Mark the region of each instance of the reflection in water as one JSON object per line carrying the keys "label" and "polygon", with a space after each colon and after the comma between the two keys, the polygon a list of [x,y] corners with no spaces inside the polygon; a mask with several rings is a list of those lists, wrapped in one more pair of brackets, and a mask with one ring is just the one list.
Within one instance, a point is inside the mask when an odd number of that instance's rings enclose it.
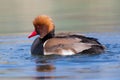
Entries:
{"label": "reflection in water", "polygon": [[50,64],[50,61],[55,59],[55,58],[51,56],[52,57],[46,56],[40,56],[42,57],[37,57],[35,61],[36,63],[36,71],[41,72],[50,72],[54,70],[55,68],[51,62]]}
{"label": "reflection in water", "polygon": [[[45,72],[51,72],[52,73],[52,71],[54,71],[55,69],[54,65],[52,63],[49,62],[50,60],[55,59],[53,57],[49,57],[49,56],[47,57],[47,56],[41,56],[41,57],[38,57],[35,59],[35,62],[36,62],[36,70],[39,73],[39,72],[42,73],[42,75],[38,74],[38,76],[34,78],[36,79],[39,80],[39,79],[53,79],[57,77],[52,75],[48,76]],[[44,75],[43,75],[44,74]]]}
{"label": "reflection in water", "polygon": [[[66,76],[41,76],[41,77],[35,77],[34,79],[36,80],[41,80],[42,79],[42,80],[46,80],[47,79],[47,80],[65,79],[66,80],[67,78]],[[70,79],[68,78],[68,79]]]}
{"label": "reflection in water", "polygon": [[56,68],[52,65],[47,64],[45,65],[37,65],[36,67],[36,71],[41,72],[50,72],[54,70]]}
{"label": "reflection in water", "polygon": [[41,80],[41,79],[45,80],[43,79],[47,80],[46,79],[50,80],[53,79],[51,80],[58,79],[62,79],[71,78],[67,76],[63,74],[64,75],[59,75],[55,74],[55,70],[56,70],[55,64],[54,64],[56,60],[61,58],[63,57],[55,55],[51,55],[49,56],[40,56],[35,58],[36,67],[37,75],[36,77],[32,77],[36,80]]}

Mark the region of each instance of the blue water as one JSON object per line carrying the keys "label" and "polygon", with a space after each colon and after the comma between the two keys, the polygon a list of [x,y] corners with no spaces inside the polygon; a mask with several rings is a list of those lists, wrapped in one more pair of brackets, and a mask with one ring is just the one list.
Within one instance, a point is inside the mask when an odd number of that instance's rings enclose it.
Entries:
{"label": "blue water", "polygon": [[80,55],[80,54],[72,56],[32,56],[30,52],[30,47],[32,43],[35,38],[29,39],[27,38],[27,34],[7,35],[1,35],[0,38],[0,79],[8,79],[8,78],[12,80],[14,79],[35,80],[43,79],[48,80],[61,80],[59,79],[66,80],[74,80],[72,79],[79,80],[120,80],[120,75],[119,77],[120,71],[120,33],[86,33],[87,36],[98,38],[100,42],[106,46],[106,50],[104,53],[95,55]]}

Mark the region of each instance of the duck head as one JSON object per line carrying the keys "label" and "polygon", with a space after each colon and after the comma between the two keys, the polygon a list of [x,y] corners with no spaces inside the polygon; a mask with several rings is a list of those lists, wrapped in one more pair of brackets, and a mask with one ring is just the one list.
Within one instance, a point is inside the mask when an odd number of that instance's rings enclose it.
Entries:
{"label": "duck head", "polygon": [[45,38],[45,36],[49,37],[46,35],[50,35],[48,36],[52,35],[53,37],[54,33],[54,29],[55,27],[53,22],[51,18],[45,15],[39,15],[41,16],[37,16],[34,20],[33,22],[34,28],[35,30],[27,37],[30,38],[37,35],[41,35],[40,36],[41,39]]}

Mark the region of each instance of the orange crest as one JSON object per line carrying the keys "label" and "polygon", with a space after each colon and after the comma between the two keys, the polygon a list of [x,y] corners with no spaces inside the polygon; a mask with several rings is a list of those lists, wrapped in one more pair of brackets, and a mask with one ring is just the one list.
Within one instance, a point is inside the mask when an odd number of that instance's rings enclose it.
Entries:
{"label": "orange crest", "polygon": [[42,16],[38,16],[34,19],[33,24],[34,26],[39,25],[45,25],[47,28],[48,33],[49,32],[53,30],[54,28],[54,24],[51,18],[45,15],[40,15]]}

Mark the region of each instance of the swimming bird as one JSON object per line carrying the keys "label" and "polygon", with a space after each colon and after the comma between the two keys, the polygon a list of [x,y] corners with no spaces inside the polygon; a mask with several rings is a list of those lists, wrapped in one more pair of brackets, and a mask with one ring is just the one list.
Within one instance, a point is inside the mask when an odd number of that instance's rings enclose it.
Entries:
{"label": "swimming bird", "polygon": [[89,54],[95,54],[104,52],[105,48],[96,38],[89,37],[76,33],[61,33],[55,34],[55,26],[52,20],[49,16],[45,15],[39,15],[41,16],[37,16],[34,20],[33,22],[34,28],[35,30],[27,37],[30,38],[34,36],[38,35],[40,36],[36,38],[33,43],[31,47],[31,53],[34,55],[53,55],[51,54],[60,55],[72,55],[81,53],[82,54],[88,53]]}

